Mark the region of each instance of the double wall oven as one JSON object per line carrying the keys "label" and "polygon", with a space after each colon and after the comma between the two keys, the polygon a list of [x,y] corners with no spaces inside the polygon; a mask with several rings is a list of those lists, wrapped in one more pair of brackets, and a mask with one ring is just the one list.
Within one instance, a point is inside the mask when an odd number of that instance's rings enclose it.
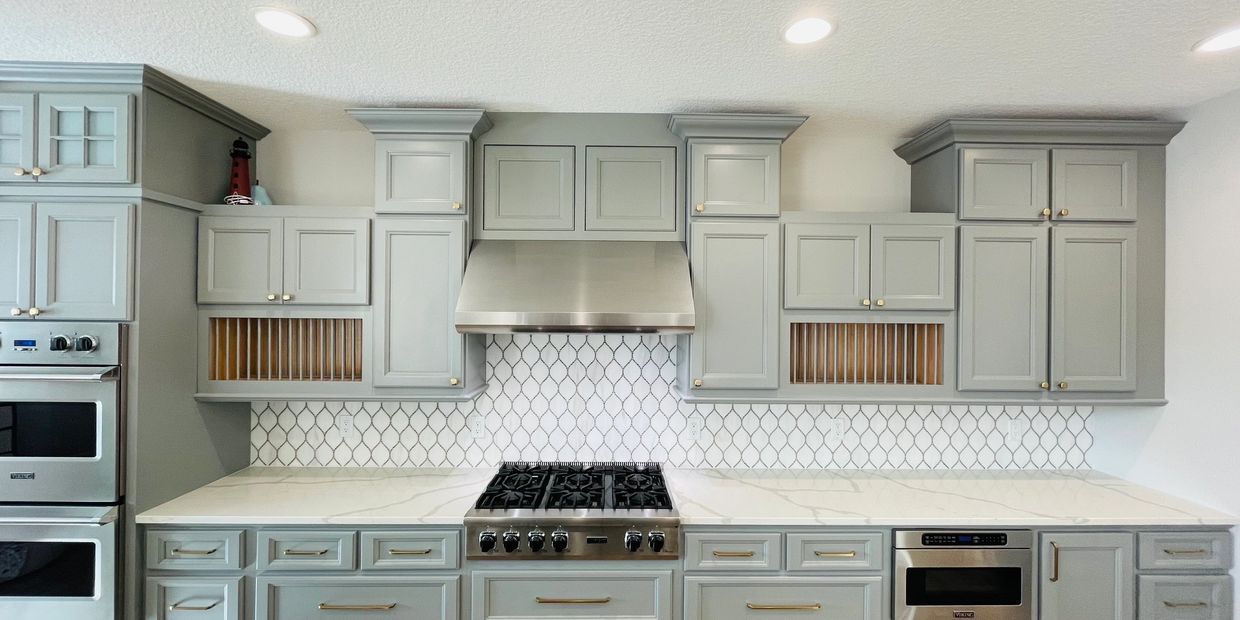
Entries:
{"label": "double wall oven", "polygon": [[121,505],[124,494],[122,468],[123,459],[125,326],[114,323],[16,322],[0,322],[0,618],[15,620],[70,618],[85,620],[111,619],[117,616],[120,572]]}

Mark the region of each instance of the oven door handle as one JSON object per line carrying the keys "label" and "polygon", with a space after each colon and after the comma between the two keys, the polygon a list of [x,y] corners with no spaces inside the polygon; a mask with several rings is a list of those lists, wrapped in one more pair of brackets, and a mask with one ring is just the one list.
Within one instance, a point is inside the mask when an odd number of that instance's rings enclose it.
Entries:
{"label": "oven door handle", "polygon": [[119,373],[119,366],[80,367],[32,366],[30,367],[8,367],[0,372],[0,381],[59,381],[82,382],[100,382],[116,380]]}

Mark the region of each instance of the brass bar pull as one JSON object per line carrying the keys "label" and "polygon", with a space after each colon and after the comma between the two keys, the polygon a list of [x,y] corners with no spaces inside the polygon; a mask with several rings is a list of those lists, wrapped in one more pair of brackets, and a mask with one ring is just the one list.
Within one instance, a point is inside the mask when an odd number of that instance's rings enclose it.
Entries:
{"label": "brass bar pull", "polygon": [[1209,604],[1205,602],[1181,602],[1163,601],[1164,605],[1169,608],[1204,608],[1209,607]]}
{"label": "brass bar pull", "polygon": [[717,550],[712,552],[713,557],[726,558],[738,558],[753,557],[756,553],[752,551],[721,551]]}
{"label": "brass bar pull", "polygon": [[819,611],[822,607],[821,603],[803,604],[768,604],[750,603],[746,602],[746,607],[751,610],[766,611]]}
{"label": "brass bar pull", "polygon": [[305,550],[287,549],[282,552],[286,556],[322,556],[327,554],[328,550],[324,549],[315,551],[313,550]]}
{"label": "brass bar pull", "polygon": [[387,554],[396,556],[429,555],[432,551],[432,549],[389,549]]}
{"label": "brass bar pull", "polygon": [[1054,541],[1050,543],[1052,550],[1052,572],[1050,578],[1050,582],[1058,582],[1060,577],[1060,550],[1058,546]]}
{"label": "brass bar pull", "polygon": [[814,552],[817,557],[828,557],[851,558],[855,557],[857,555],[856,551],[851,550],[849,551],[816,551]]}
{"label": "brass bar pull", "polygon": [[536,603],[541,604],[585,605],[599,605],[611,603],[612,597],[594,598],[553,598],[535,597]]}
{"label": "brass bar pull", "polygon": [[222,601],[216,601],[206,605],[187,605],[183,603],[178,603],[169,605],[168,610],[171,611],[209,611],[218,605]]}
{"label": "brass bar pull", "polygon": [[1168,555],[1203,555],[1207,553],[1207,549],[1185,549],[1181,550],[1173,549],[1163,549],[1164,553]]}
{"label": "brass bar pull", "polygon": [[340,604],[319,603],[317,607],[319,610],[332,611],[385,611],[390,610],[396,607],[397,603],[381,604],[360,604],[356,605]]}
{"label": "brass bar pull", "polygon": [[218,551],[218,548],[214,548],[209,550],[196,550],[176,548],[170,551],[172,555],[187,556],[208,556],[212,555]]}

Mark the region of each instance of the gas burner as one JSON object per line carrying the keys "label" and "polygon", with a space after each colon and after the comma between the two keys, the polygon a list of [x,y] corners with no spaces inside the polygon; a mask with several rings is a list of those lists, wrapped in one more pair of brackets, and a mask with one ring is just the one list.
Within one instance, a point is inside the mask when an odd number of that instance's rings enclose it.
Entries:
{"label": "gas burner", "polygon": [[614,507],[618,509],[646,509],[671,510],[671,498],[665,491],[658,490],[640,491],[631,491],[615,490],[614,495]]}
{"label": "gas burner", "polygon": [[478,500],[476,507],[482,509],[532,509],[538,507],[540,493],[539,489],[529,490],[497,489],[487,489]]}
{"label": "gas burner", "polygon": [[558,489],[551,490],[546,505],[547,509],[598,509],[604,507],[604,493],[602,488],[580,490]]}

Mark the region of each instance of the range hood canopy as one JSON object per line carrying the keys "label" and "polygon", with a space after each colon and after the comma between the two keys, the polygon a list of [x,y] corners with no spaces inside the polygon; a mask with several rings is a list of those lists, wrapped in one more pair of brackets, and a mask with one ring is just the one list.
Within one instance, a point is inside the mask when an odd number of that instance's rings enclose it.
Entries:
{"label": "range hood canopy", "polygon": [[696,323],[688,260],[680,242],[478,240],[468,260],[455,314],[458,333],[691,333]]}

